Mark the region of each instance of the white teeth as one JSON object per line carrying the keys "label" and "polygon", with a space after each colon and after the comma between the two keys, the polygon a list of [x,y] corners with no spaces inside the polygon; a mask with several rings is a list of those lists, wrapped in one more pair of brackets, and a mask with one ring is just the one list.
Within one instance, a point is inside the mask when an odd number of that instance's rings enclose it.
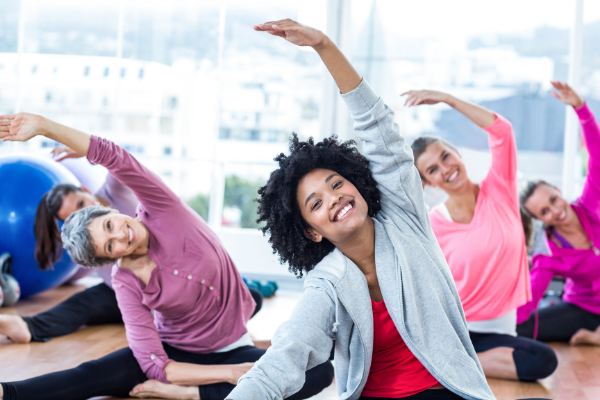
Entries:
{"label": "white teeth", "polygon": [[129,243],[131,243],[132,239],[132,232],[131,228],[128,228],[129,234]]}
{"label": "white teeth", "polygon": [[352,205],[350,204],[349,204],[341,210],[338,214],[337,220],[338,220],[342,217],[351,209],[352,209]]}
{"label": "white teeth", "polygon": [[451,182],[456,178],[458,174],[458,170],[454,172],[450,177],[448,181]]}

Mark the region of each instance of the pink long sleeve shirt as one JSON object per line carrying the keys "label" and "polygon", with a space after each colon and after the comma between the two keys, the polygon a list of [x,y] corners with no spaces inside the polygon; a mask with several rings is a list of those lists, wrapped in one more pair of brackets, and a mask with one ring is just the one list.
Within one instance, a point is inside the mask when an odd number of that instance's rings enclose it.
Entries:
{"label": "pink long sleeve shirt", "polygon": [[[153,173],[122,148],[107,140],[92,136],[87,156],[92,163],[101,164],[115,177],[133,191],[140,202],[136,213],[149,231],[149,247],[148,254],[157,266],[152,272],[147,286],[128,269],[115,268],[112,279],[113,285],[126,328],[126,335],[131,349],[147,377],[167,383],[164,367],[171,361],[164,350],[161,341],[184,351],[199,353],[213,353],[237,341],[247,332],[246,324],[255,309],[255,303],[234,264],[217,237],[197,214],[184,203]],[[150,311],[154,309],[154,319]]]}
{"label": "pink long sleeve shirt", "polygon": [[486,177],[481,183],[473,218],[468,225],[447,220],[438,209],[433,209],[430,214],[432,227],[453,275],[459,295],[461,299],[467,321],[481,321],[499,317],[513,310],[529,301],[531,297],[526,248],[520,216],[516,177],[517,169],[516,144],[511,124],[503,117],[496,114],[496,120],[491,126],[485,129],[488,133],[492,162],[491,168]]}
{"label": "pink long sleeve shirt", "polygon": [[539,302],[555,274],[566,279],[564,290],[563,301],[574,304],[589,312],[600,314],[600,250],[600,184],[600,129],[593,115],[586,104],[576,111],[582,127],[585,143],[589,153],[588,174],[582,194],[572,205],[592,245],[592,249],[587,250],[562,248],[549,239],[547,233],[545,238],[547,254],[535,254],[532,259],[531,281],[532,293],[532,300],[518,309],[517,318],[517,323],[521,323],[529,319],[532,311],[536,309]]}

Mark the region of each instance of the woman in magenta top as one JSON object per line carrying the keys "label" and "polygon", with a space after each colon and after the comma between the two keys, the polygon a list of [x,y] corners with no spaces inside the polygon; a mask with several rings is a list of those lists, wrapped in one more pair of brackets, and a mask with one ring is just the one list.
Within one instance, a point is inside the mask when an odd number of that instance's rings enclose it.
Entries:
{"label": "woman in magenta top", "polygon": [[531,299],[526,249],[520,216],[516,182],[517,164],[517,149],[511,124],[502,116],[444,93],[432,91],[409,91],[406,105],[446,103],[467,117],[487,133],[492,157],[492,165],[487,175],[479,185],[471,181],[457,149],[441,138],[430,136],[418,138],[412,145],[416,165],[424,185],[441,188],[449,195],[448,200],[431,210],[430,217],[433,230],[451,270],[463,305],[470,336],[486,376],[505,379],[536,380],[550,375],[557,366],[556,356],[549,346],[524,338],[518,338],[516,332],[516,309]]}
{"label": "woman in magenta top", "polygon": [[[116,178],[131,189],[140,201],[135,219],[103,206],[86,207],[74,213],[64,223],[61,236],[64,247],[77,264],[92,267],[117,262],[112,279],[130,347],[72,369],[24,381],[2,384],[4,399],[76,399],[107,395],[122,397],[129,395],[213,399],[224,399],[238,379],[266,351],[254,347],[245,326],[254,311],[255,303],[231,259],[217,237],[197,214],[182,201],[155,175],[122,148],[109,141],[83,133],[31,114],[18,114],[0,118],[0,136],[5,140],[25,141],[37,135],[43,135],[66,145],[79,154],[86,154],[91,162],[103,165]],[[312,396],[330,384],[333,376],[332,365],[328,362],[307,372],[307,384],[292,397],[300,399]]]}
{"label": "woman in magenta top", "polygon": [[[582,194],[576,201],[570,204],[563,198],[559,189],[543,181],[529,182],[521,194],[521,205],[523,212],[531,217],[541,220],[545,225],[545,236],[541,245],[533,256],[531,273],[532,300],[518,309],[518,334],[546,341],[569,341],[573,344],[589,344],[600,345],[600,253],[600,149],[600,128],[592,113],[583,99],[565,83],[551,82],[559,92],[552,92],[557,98],[567,105],[572,106],[579,118],[589,155],[588,174]],[[539,310],[536,323],[536,314],[532,315],[550,282],[554,276],[560,276],[567,279],[564,288],[563,303]]]}

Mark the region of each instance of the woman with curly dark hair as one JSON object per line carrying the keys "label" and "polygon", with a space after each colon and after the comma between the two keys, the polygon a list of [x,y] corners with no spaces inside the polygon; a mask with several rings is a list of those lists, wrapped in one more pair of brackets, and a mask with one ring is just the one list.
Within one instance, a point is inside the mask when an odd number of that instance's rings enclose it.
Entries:
{"label": "woman with curly dark hair", "polygon": [[280,166],[271,175],[267,184],[259,190],[259,221],[267,222],[262,232],[269,235],[273,249],[296,275],[307,273],[304,293],[290,319],[278,329],[267,352],[239,382],[228,399],[280,399],[291,395],[303,385],[305,371],[328,360],[335,339],[336,382],[340,399],[377,398],[434,399],[494,399],[469,338],[460,300],[447,264],[431,229],[424,201],[419,174],[413,164],[412,151],[400,134],[392,112],[361,77],[335,45],[322,32],[289,20],[256,25],[254,29],[282,37],[296,45],[313,47],[321,57],[338,86],[355,122],[354,130],[364,143],[364,156],[360,155],[353,142],[339,142],[334,136],[317,143],[292,138],[289,156],[280,154],[276,159]]}

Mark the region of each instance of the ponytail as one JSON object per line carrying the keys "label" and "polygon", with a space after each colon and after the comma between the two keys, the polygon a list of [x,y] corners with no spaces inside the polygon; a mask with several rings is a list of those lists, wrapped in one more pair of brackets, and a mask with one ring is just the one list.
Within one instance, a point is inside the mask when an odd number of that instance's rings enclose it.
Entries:
{"label": "ponytail", "polygon": [[44,196],[37,209],[34,225],[34,233],[36,240],[36,246],[34,256],[41,270],[52,269],[52,265],[58,260],[62,252],[62,247],[60,239],[60,233],[56,219],[49,211],[46,202],[47,202],[48,192]]}
{"label": "ponytail", "polygon": [[65,196],[72,192],[81,191],[80,188],[71,184],[56,184],[49,192],[45,194],[37,208],[34,224],[34,233],[36,240],[36,246],[34,256],[41,270],[52,269],[53,264],[57,262],[62,253],[62,245],[59,227],[57,221],[57,214],[61,207]]}

